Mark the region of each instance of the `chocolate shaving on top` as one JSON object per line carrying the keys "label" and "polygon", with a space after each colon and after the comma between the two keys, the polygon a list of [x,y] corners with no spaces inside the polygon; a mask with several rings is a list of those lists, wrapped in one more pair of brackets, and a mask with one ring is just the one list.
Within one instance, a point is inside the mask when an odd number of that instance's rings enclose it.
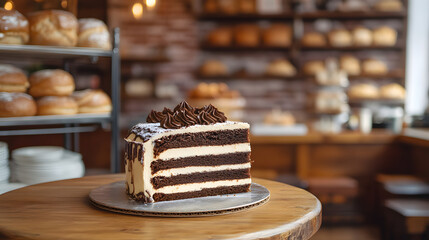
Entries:
{"label": "chocolate shaving on top", "polygon": [[170,129],[177,129],[182,127],[186,127],[199,124],[206,125],[225,122],[227,119],[223,112],[219,111],[217,108],[210,104],[201,108],[194,108],[185,101],[183,101],[176,106],[173,111],[168,108],[164,108],[162,112],[158,112],[153,110],[151,112],[147,118],[147,122],[152,123],[160,123],[161,128]]}

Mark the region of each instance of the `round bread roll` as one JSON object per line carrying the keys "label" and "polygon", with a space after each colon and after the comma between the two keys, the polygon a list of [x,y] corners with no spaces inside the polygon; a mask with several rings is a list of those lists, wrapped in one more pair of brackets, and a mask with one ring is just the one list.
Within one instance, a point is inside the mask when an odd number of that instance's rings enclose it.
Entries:
{"label": "round bread roll", "polygon": [[73,93],[73,97],[78,105],[78,112],[81,113],[102,113],[111,112],[112,108],[111,100],[107,94],[101,90],[86,89],[88,90],[78,91],[77,91]]}
{"label": "round bread roll", "polygon": [[79,26],[78,41],[77,46],[82,47],[101,48],[99,49],[111,50],[111,44],[109,31],[107,27],[103,21],[97,19],[91,18],[84,18],[79,20]]}
{"label": "round bread roll", "polygon": [[46,10],[44,11],[36,12],[30,15],[29,14],[30,28],[30,34],[31,44],[40,45],[63,46],[71,47],[77,45],[77,40],[78,22],[75,16],[71,13],[66,11],[58,10]]}
{"label": "round bread roll", "polygon": [[259,45],[260,38],[259,34],[259,30],[258,26],[254,25],[243,24],[237,26],[234,33],[235,39],[235,43],[240,46],[247,47],[254,47]]}
{"label": "round bread roll", "polygon": [[334,47],[347,47],[352,45],[352,36],[349,31],[342,29],[338,30],[336,30],[329,32],[328,37],[330,45]]}
{"label": "round bread roll", "polygon": [[0,8],[0,44],[26,44],[29,39],[29,26],[28,21],[22,14],[15,10],[7,10],[3,8]]}
{"label": "round bread roll", "polygon": [[404,8],[403,7],[402,1],[398,0],[379,0],[374,6],[375,9],[379,11],[392,12],[400,11]]}
{"label": "round bread roll", "polygon": [[256,12],[256,5],[255,0],[239,0],[238,5],[238,9],[241,14],[252,14]]}
{"label": "round bread roll", "polygon": [[217,0],[218,4],[218,10],[222,13],[230,15],[233,15],[238,13],[238,9],[237,2],[236,0]]}
{"label": "round bread roll", "polygon": [[205,0],[204,5],[204,12],[210,14],[214,14],[218,12],[217,0]]}
{"label": "round bread roll", "polygon": [[368,59],[364,61],[363,61],[362,65],[363,71],[364,74],[369,75],[384,75],[388,73],[388,69],[385,63],[379,60],[373,59]]}
{"label": "round bread roll", "polygon": [[348,75],[353,76],[360,75],[361,73],[360,60],[350,55],[344,55],[346,56],[341,56],[340,61],[340,69],[344,70]]}
{"label": "round bread roll", "polygon": [[388,84],[381,87],[380,90],[380,96],[381,98],[390,99],[405,99],[406,92],[404,88],[400,85],[396,83],[391,83],[393,84]]}
{"label": "round bread roll", "polygon": [[291,27],[285,24],[272,24],[270,27],[264,30],[262,38],[263,38],[263,42],[265,46],[276,47],[286,47],[291,45],[292,37],[292,31]]}
{"label": "round bread roll", "polygon": [[264,121],[265,124],[274,125],[283,125],[287,126],[294,125],[296,122],[295,117],[289,112],[282,112],[281,110],[275,109],[273,110],[265,116]]}
{"label": "round bread roll", "polygon": [[0,92],[0,117],[13,117],[32,116],[36,115],[37,109],[36,103],[30,95],[23,93],[16,93]]}
{"label": "round bread roll", "polygon": [[230,46],[232,41],[232,32],[230,28],[225,27],[221,27],[214,30],[209,33],[207,39],[208,44],[212,45],[213,46]]}
{"label": "round bread roll", "polygon": [[200,74],[204,76],[210,77],[221,76],[226,76],[228,73],[227,67],[221,61],[213,60],[207,60],[200,68]]}
{"label": "round bread roll", "polygon": [[0,92],[26,92],[29,85],[29,83],[27,77],[23,72],[22,70],[15,67],[11,65],[1,64],[0,65]]}
{"label": "round bread roll", "polygon": [[68,115],[77,114],[78,112],[78,106],[74,99],[72,97],[62,96],[47,96],[40,98],[38,101],[37,99],[38,115]]}
{"label": "round bread roll", "polygon": [[353,86],[349,89],[348,94],[350,98],[365,99],[374,99],[379,97],[379,92],[377,87],[371,84],[368,84],[364,83],[362,84],[358,84]]}
{"label": "round bread roll", "polygon": [[396,45],[397,37],[397,31],[390,27],[384,26],[373,30],[373,44],[376,46],[392,46]]}
{"label": "round bread roll", "polygon": [[327,45],[327,41],[324,35],[320,33],[316,32],[309,32],[305,34],[304,35],[301,40],[301,44],[304,46],[311,47],[323,47]]}
{"label": "round bread roll", "polygon": [[71,74],[65,71],[58,69],[53,70],[47,69],[45,70],[41,70],[36,72],[31,75],[29,80],[30,84],[29,94],[34,97],[51,96],[67,96],[71,95],[75,88],[74,80]]}
{"label": "round bread roll", "polygon": [[290,77],[296,75],[296,70],[294,66],[288,61],[286,60],[281,59],[271,62],[268,66],[266,72],[266,74],[270,76],[285,77]]}
{"label": "round bread roll", "polygon": [[371,30],[364,27],[357,27],[352,30],[353,39],[353,44],[356,46],[368,46],[372,45],[373,38]]}
{"label": "round bread roll", "polygon": [[306,75],[313,76],[317,74],[318,72],[325,71],[325,65],[323,61],[309,61],[305,63],[302,69],[303,73]]}

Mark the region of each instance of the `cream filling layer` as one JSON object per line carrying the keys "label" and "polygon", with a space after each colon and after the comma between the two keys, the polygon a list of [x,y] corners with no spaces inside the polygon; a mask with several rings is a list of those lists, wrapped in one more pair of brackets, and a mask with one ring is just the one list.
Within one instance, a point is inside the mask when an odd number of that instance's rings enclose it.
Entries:
{"label": "cream filling layer", "polygon": [[222,171],[227,170],[246,169],[251,167],[250,161],[249,163],[241,164],[226,165],[216,166],[194,166],[179,168],[175,168],[171,169],[161,170],[152,175],[154,176],[152,177],[156,177],[160,176],[165,177],[170,177],[178,175],[205,172]]}
{"label": "cream filling layer", "polygon": [[180,158],[199,156],[210,155],[215,155],[232,153],[241,152],[250,152],[251,148],[250,147],[250,143],[241,143],[237,144],[226,145],[216,146],[203,146],[183,148],[169,149],[161,153],[158,157],[154,158],[154,160],[162,159],[165,160]]}
{"label": "cream filling layer", "polygon": [[226,180],[218,181],[214,181],[199,183],[193,183],[177,185],[167,186],[158,189],[153,193],[162,193],[166,194],[179,193],[188,192],[199,191],[203,189],[209,188],[226,187],[240,185],[250,184],[251,182],[251,178],[245,178],[247,179]]}

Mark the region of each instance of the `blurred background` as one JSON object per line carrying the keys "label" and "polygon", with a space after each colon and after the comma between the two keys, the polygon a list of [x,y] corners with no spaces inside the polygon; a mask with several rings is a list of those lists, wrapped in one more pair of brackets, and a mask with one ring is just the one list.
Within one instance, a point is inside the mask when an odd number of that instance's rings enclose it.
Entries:
{"label": "blurred background", "polygon": [[[101,89],[111,97],[113,111],[102,118],[84,117],[77,120],[64,117],[17,122],[0,119],[0,140],[6,143],[1,149],[6,160],[11,155],[11,176],[5,189],[62,178],[57,176],[47,179],[14,176],[14,171],[32,174],[28,170],[13,166],[13,161],[22,162],[22,150],[14,155],[13,150],[36,145],[65,147],[70,158],[79,159],[78,176],[123,171],[123,138],[134,124],[145,121],[149,111],[172,107],[184,99],[195,107],[211,103],[225,112],[229,119],[251,123],[252,176],[276,180],[309,190],[319,198],[323,205],[323,228],[311,239],[429,239],[429,110],[428,106],[429,90],[429,1],[422,0],[118,0],[33,0],[0,0],[0,6],[8,10],[16,10],[26,16],[38,10],[57,9],[69,11],[79,18],[96,18],[107,24],[113,49],[83,51],[70,49],[59,54],[59,50],[27,45],[23,48],[0,45],[0,63],[12,64],[29,74],[44,68],[61,68],[73,74],[76,90]],[[59,167],[51,171],[62,171]]]}

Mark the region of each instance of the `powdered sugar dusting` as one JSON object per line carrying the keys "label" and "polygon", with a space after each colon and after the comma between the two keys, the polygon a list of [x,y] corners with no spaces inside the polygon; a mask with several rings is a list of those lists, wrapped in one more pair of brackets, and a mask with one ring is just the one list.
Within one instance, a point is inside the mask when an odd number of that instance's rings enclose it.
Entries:
{"label": "powdered sugar dusting", "polygon": [[14,93],[4,92],[0,92],[0,102],[10,102],[16,99],[21,97],[26,98],[30,100],[34,99],[29,95],[24,93]]}
{"label": "powdered sugar dusting", "polygon": [[88,29],[102,27],[106,27],[103,21],[99,20],[100,19],[90,18],[82,18],[84,19],[79,19],[79,28],[80,32],[84,31]]}
{"label": "powdered sugar dusting", "polygon": [[104,42],[109,41],[109,33],[107,31],[103,31],[103,32],[92,33],[88,38],[88,41],[95,42]]}
{"label": "powdered sugar dusting", "polygon": [[74,15],[70,13],[65,11],[61,11],[61,15],[59,11],[55,11],[59,14],[56,15],[58,19],[59,23],[62,28],[68,29],[77,28],[77,21]]}
{"label": "powdered sugar dusting", "polygon": [[11,11],[3,10],[5,11],[0,11],[5,14],[1,17],[0,18],[0,25],[3,25],[3,30],[10,30],[14,28],[19,28],[26,27],[28,26],[28,22],[22,14],[16,11]]}
{"label": "powdered sugar dusting", "polygon": [[8,64],[0,64],[0,76],[7,74],[14,73],[23,73],[22,69],[21,71],[20,69]]}

